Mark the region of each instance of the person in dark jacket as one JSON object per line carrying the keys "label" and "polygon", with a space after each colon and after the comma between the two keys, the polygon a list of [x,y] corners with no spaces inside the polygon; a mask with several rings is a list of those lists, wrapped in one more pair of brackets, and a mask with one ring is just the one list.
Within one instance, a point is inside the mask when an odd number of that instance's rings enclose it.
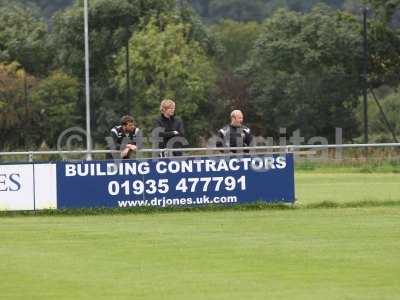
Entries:
{"label": "person in dark jacket", "polygon": [[[132,116],[126,115],[121,118],[120,125],[114,126],[111,130],[110,135],[111,133],[111,139],[109,139],[108,144],[110,150],[121,150],[121,158],[125,159],[129,159],[131,153],[137,149],[137,144],[140,132],[139,128],[135,127],[134,120]],[[108,154],[107,157],[109,159],[116,158],[112,154]]]}
{"label": "person in dark jacket", "polygon": [[[253,138],[251,132],[249,128],[243,125],[243,113],[239,110],[232,111],[230,116],[231,120],[230,124],[225,126],[218,131],[218,139],[216,145],[218,147],[247,147],[251,145]],[[236,152],[234,149],[232,152]],[[248,150],[245,152],[249,152]]]}
{"label": "person in dark jacket", "polygon": [[[156,118],[153,133],[153,137],[154,145],[157,149],[174,148],[182,148],[185,143],[183,138],[184,136],[184,128],[183,123],[181,119],[175,116],[175,102],[169,99],[163,99],[160,105],[160,109],[161,115]],[[175,156],[181,156],[183,152],[174,151],[173,154]]]}

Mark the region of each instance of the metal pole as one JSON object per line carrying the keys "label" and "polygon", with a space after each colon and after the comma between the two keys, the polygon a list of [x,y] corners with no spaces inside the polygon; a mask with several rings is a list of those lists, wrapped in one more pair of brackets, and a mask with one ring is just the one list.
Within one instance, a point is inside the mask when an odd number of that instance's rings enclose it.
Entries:
{"label": "metal pole", "polygon": [[368,48],[367,25],[367,14],[368,10],[365,6],[363,9],[363,63],[364,61],[363,70],[363,92],[364,114],[364,143],[367,144],[369,143],[368,130],[368,101],[367,103],[368,97]]}
{"label": "metal pole", "polygon": [[[235,147],[234,150],[264,150],[269,151],[274,150],[284,152],[289,152],[306,149],[312,149],[316,150],[325,149],[345,149],[352,148],[356,149],[363,148],[374,148],[385,147],[400,148],[400,143],[377,143],[373,144],[329,144],[325,145],[321,144],[315,145],[299,145],[277,146],[263,146],[241,147]],[[0,157],[5,156],[20,156],[51,155],[74,154],[88,153],[86,150],[75,150],[73,151],[33,151],[11,152],[0,152]],[[198,152],[215,151],[220,152],[226,150],[232,150],[232,147],[211,147],[209,148],[187,148],[165,149],[141,149],[137,152],[148,153],[156,153],[169,151],[188,152]],[[100,154],[111,153],[119,153],[119,150],[93,150],[92,153]],[[208,155],[202,155],[202,157],[206,157]],[[232,156],[232,153],[228,154]],[[239,155],[243,155],[240,152]]]}
{"label": "metal pole", "polygon": [[371,88],[370,91],[378,107],[381,114],[382,118],[392,135],[393,139],[395,143],[399,143],[399,141],[397,138],[396,133],[394,129],[391,125],[378,99],[375,94],[375,93]]}
{"label": "metal pole", "polygon": [[128,38],[126,45],[126,86],[126,104],[128,109],[131,106],[130,99],[131,98],[130,93],[131,95],[130,88],[130,67],[129,46],[129,40]]}
{"label": "metal pole", "polygon": [[[25,117],[29,127],[30,129],[31,120],[29,116],[28,98],[28,94],[27,79],[26,71],[24,70],[23,74],[24,76],[24,92],[25,110]],[[26,134],[25,132],[24,137],[25,148],[28,149],[32,146],[29,142],[28,139],[29,134]]]}
{"label": "metal pole", "polygon": [[84,0],[84,18],[85,52],[85,77],[86,99],[86,129],[87,149],[88,153],[87,154],[87,160],[91,160],[92,158],[90,151],[92,150],[91,139],[91,128],[90,126],[91,122],[90,115],[91,117],[90,108],[90,88],[89,65],[89,39],[88,34],[89,36],[88,23],[88,0]]}

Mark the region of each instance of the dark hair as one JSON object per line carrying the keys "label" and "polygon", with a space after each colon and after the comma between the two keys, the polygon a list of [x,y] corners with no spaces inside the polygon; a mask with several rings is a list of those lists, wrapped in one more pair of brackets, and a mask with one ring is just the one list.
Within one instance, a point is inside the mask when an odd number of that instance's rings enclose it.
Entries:
{"label": "dark hair", "polygon": [[126,115],[122,117],[120,122],[122,126],[123,125],[127,125],[129,123],[134,123],[134,120],[132,116]]}

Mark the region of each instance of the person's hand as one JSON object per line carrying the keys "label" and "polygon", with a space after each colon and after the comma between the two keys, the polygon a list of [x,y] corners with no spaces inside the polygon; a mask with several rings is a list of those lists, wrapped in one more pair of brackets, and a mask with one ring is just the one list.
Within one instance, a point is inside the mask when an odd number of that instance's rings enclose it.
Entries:
{"label": "person's hand", "polygon": [[127,147],[122,151],[121,152],[121,157],[124,158],[128,156],[129,154],[130,149]]}
{"label": "person's hand", "polygon": [[137,150],[137,146],[135,145],[129,144],[125,147],[128,148],[128,149],[133,151]]}
{"label": "person's hand", "polygon": [[124,158],[128,156],[130,151],[135,151],[137,149],[136,145],[128,144],[125,148],[121,153],[122,158]]}

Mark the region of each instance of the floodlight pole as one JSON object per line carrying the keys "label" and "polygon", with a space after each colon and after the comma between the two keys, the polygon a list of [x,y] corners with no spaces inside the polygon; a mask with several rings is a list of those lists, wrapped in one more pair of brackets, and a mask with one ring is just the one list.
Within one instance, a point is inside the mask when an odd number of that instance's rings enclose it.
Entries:
{"label": "floodlight pole", "polygon": [[91,134],[91,128],[90,123],[91,125],[90,100],[90,92],[89,57],[89,42],[88,11],[88,0],[84,0],[84,29],[85,51],[85,79],[86,101],[86,133],[87,151],[86,159],[91,161],[92,157],[90,151],[92,151]]}
{"label": "floodlight pole", "polygon": [[131,94],[130,81],[130,63],[129,44],[129,38],[126,43],[126,103],[127,107],[130,107]]}
{"label": "floodlight pole", "polygon": [[367,28],[368,30],[367,23],[367,16],[368,8],[364,6],[363,11],[363,80],[363,101],[364,122],[364,144],[368,144],[369,140],[368,133],[368,94],[367,96],[368,90],[368,43]]}

